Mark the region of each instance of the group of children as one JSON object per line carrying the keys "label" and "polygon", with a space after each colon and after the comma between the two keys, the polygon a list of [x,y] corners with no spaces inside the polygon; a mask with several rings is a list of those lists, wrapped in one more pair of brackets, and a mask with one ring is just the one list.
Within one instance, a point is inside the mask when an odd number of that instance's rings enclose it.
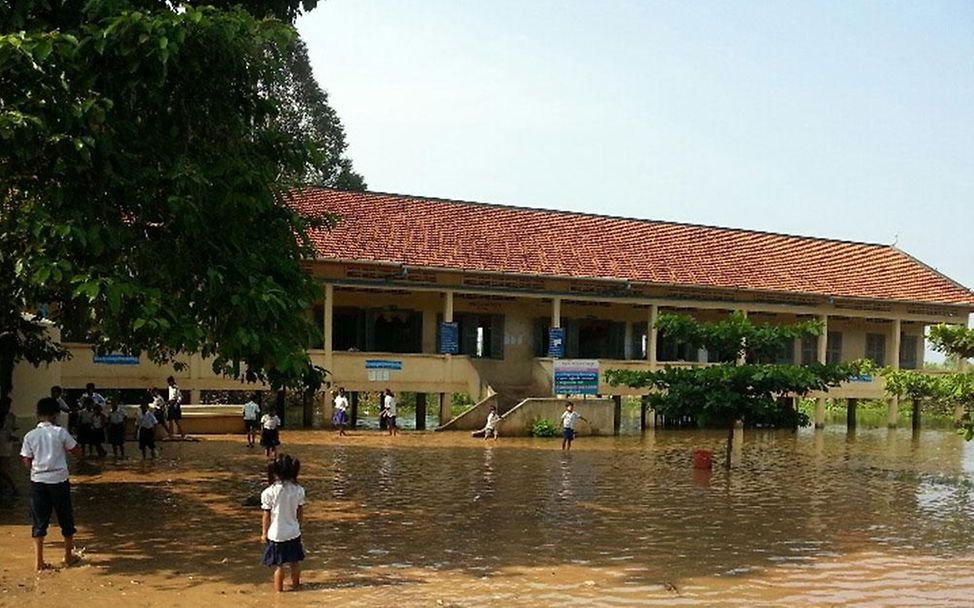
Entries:
{"label": "group of children", "polygon": [[265,456],[269,459],[276,457],[277,448],[280,444],[280,427],[282,423],[273,407],[269,407],[262,416],[257,394],[253,394],[248,401],[241,407],[247,435],[247,444],[249,448],[255,448],[258,428],[260,431],[259,445],[265,449]]}

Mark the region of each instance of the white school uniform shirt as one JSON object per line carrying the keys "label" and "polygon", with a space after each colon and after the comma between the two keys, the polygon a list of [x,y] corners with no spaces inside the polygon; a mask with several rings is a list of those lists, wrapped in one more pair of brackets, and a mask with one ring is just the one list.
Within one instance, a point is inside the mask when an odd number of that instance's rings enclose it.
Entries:
{"label": "white school uniform shirt", "polygon": [[295,539],[301,535],[299,522],[297,516],[298,507],[305,505],[305,489],[297,483],[277,481],[261,492],[261,508],[265,511],[270,511],[271,519],[267,534],[268,541],[283,542]]}
{"label": "white school uniform shirt", "polygon": [[166,404],[165,400],[158,394],[153,397],[153,401],[149,404],[151,409],[160,410],[165,408]]}
{"label": "white school uniform shirt", "polygon": [[576,421],[580,418],[580,413],[573,411],[571,412],[565,411],[562,415],[561,419],[563,428],[568,429],[573,429],[574,431]]}
{"label": "white school uniform shirt", "polygon": [[104,415],[98,415],[92,412],[91,421],[91,425],[92,429],[99,429],[103,428],[104,419]]}
{"label": "white school uniform shirt", "polygon": [[244,420],[253,421],[257,421],[259,413],[259,408],[258,404],[251,400],[245,403],[242,408],[242,412]]}
{"label": "white school uniform shirt", "polygon": [[44,420],[24,436],[20,456],[32,459],[30,477],[32,482],[51,484],[58,484],[68,480],[68,470],[66,453],[78,445],[74,438],[64,429]]}
{"label": "white school uniform shirt", "polygon": [[348,407],[348,399],[343,395],[339,395],[334,398],[334,406],[336,410],[346,411]]}
{"label": "white school uniform shirt", "polygon": [[103,396],[96,392],[91,393],[90,395],[86,392],[82,394],[82,398],[87,397],[91,400],[93,404],[100,405],[104,408],[107,404],[107,402]]}
{"label": "white school uniform shirt", "polygon": [[485,429],[494,429],[497,423],[500,419],[500,416],[495,412],[489,412],[487,419],[486,425]]}
{"label": "white school uniform shirt", "polygon": [[175,402],[181,404],[182,398],[182,394],[180,389],[175,385],[168,387],[168,402]]}
{"label": "white school uniform shirt", "polygon": [[272,416],[266,413],[261,419],[261,423],[263,428],[269,430],[273,430],[278,428],[280,424],[280,418],[276,415]]}
{"label": "white school uniform shirt", "polygon": [[391,395],[386,395],[384,399],[384,407],[388,412],[388,416],[393,417],[397,416],[397,410],[396,412],[397,404],[395,398]]}
{"label": "white school uniform shirt", "polygon": [[125,410],[121,406],[117,410],[110,412],[109,417],[110,423],[115,424],[120,424],[125,422],[126,416]]}
{"label": "white school uniform shirt", "polygon": [[141,428],[148,429],[153,429],[158,423],[157,419],[152,411],[147,411],[144,413],[139,413],[137,420],[137,426]]}

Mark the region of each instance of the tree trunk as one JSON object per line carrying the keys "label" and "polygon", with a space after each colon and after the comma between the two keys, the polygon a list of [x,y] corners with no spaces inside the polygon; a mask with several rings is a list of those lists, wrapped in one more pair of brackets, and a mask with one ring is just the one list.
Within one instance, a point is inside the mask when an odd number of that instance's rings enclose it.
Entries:
{"label": "tree trunk", "polygon": [[731,469],[732,463],[732,454],[734,433],[736,424],[736,421],[732,421],[729,426],[727,446],[726,450],[725,467],[727,470]]}
{"label": "tree trunk", "polygon": [[15,362],[18,345],[16,336],[11,332],[2,332],[0,335],[0,397],[8,396],[12,390],[13,385],[12,381]]}

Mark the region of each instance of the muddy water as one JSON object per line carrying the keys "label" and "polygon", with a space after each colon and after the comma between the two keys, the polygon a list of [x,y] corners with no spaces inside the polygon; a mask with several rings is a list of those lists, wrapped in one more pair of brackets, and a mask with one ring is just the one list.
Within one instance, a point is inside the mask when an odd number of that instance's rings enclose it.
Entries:
{"label": "muddy water", "polygon": [[[690,453],[693,447],[721,448],[723,434],[671,431],[611,439],[580,438],[571,454],[561,454],[557,440],[501,440],[495,447],[461,434],[406,433],[394,439],[364,431],[340,441],[330,433],[285,432],[285,449],[303,459],[302,480],[310,500],[303,530],[307,553],[303,592],[273,596],[268,569],[259,566],[259,510],[246,504],[262,487],[261,456],[228,436],[193,443],[165,444],[162,458],[153,463],[82,462],[73,473],[84,566],[37,576],[30,572],[30,550],[24,500],[0,507],[0,606],[55,606],[81,603],[100,606],[499,606],[974,606],[974,446],[945,431],[927,431],[915,440],[908,431],[862,430],[852,439],[836,426],[823,432],[748,432],[732,473],[693,474]],[[55,531],[49,558],[56,558],[58,535]]]}

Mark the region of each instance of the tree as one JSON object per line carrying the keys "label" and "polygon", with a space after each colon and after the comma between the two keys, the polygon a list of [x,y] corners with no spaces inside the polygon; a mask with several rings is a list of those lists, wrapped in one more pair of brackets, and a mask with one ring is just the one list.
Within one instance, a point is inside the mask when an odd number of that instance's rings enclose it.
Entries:
{"label": "tree", "polygon": [[930,328],[929,339],[934,350],[963,359],[974,357],[974,329],[956,325],[938,324]]}
{"label": "tree", "polygon": [[812,321],[786,326],[753,323],[741,313],[735,311],[727,319],[714,323],[701,322],[685,315],[662,315],[655,324],[661,336],[683,342],[716,353],[723,363],[701,368],[666,367],[657,371],[608,370],[605,376],[608,384],[653,389],[647,398],[654,409],[665,416],[692,416],[700,424],[727,427],[728,433],[725,466],[730,469],[734,428],[739,420],[748,426],[764,425],[777,426],[807,424],[807,416],[781,404],[778,396],[803,396],[813,391],[825,391],[859,373],[858,364],[826,365],[817,363],[803,366],[756,363],[768,359],[794,343],[795,339],[818,335],[822,332],[820,323]]}
{"label": "tree", "polygon": [[336,182],[356,183],[349,161],[339,156],[345,145],[337,117],[325,110],[326,98],[311,94],[310,71],[293,74],[307,57],[287,20],[316,3],[308,0],[249,1],[241,8],[236,0],[202,8],[160,0],[50,3],[0,0],[0,395],[9,392],[12,366],[21,359],[36,364],[67,355],[45,332],[44,318],[59,325],[70,338],[87,340],[100,352],[144,352],[155,362],[168,362],[187,352],[214,358],[214,371],[280,386],[316,386],[322,375],[305,354],[319,330],[305,314],[321,294],[304,266],[315,254],[307,230],[334,223],[334,216],[302,216],[287,204],[292,191],[313,171]]}
{"label": "tree", "polygon": [[885,381],[885,390],[889,395],[899,397],[907,397],[911,400],[913,413],[912,418],[912,426],[915,432],[920,428],[920,412],[923,402],[932,399],[940,399],[944,394],[944,378],[912,370],[895,370],[891,368],[886,368],[881,371]]}

